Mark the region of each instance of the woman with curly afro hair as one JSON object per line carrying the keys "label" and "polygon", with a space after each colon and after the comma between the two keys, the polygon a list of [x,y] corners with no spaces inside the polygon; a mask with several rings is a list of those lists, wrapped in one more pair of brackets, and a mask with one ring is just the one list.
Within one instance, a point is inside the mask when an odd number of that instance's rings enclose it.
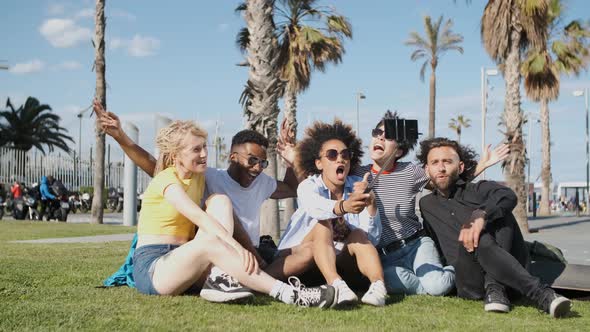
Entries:
{"label": "woman with curly afro hair", "polygon": [[[350,269],[355,261],[359,271],[371,281],[369,289],[361,299],[363,303],[379,306],[384,306],[386,294],[383,272],[377,251],[374,246],[379,240],[381,224],[373,193],[365,194],[364,190],[368,187],[367,179],[349,175],[351,168],[358,165],[362,156],[362,142],[354,133],[351,127],[336,119],[333,124],[316,122],[306,130],[305,138],[297,145],[296,169],[300,177],[308,177],[299,184],[298,191],[299,207],[293,216],[279,244],[279,251],[302,246],[312,246],[313,260],[327,282],[337,289],[336,305],[340,306],[354,304],[359,300],[356,295],[338,273],[338,268]],[[321,212],[327,210],[331,213]]]}

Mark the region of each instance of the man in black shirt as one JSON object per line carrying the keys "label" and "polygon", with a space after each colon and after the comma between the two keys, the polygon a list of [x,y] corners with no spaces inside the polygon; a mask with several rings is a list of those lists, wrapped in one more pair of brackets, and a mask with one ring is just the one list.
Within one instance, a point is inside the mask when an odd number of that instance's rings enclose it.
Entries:
{"label": "man in black shirt", "polygon": [[455,267],[457,296],[469,299],[484,299],[485,311],[508,312],[510,308],[510,303],[506,294],[507,287],[515,290],[533,300],[544,311],[554,317],[560,317],[570,312],[571,300],[557,294],[550,288],[541,284],[539,279],[529,274],[525,267],[528,261],[528,255],[523,238],[512,212],[517,202],[517,198],[513,191],[492,181],[481,181],[477,183],[468,183],[464,180],[472,177],[475,153],[454,141],[443,138],[435,138],[421,142],[421,150],[417,157],[425,167],[435,189],[433,193],[422,198],[419,203],[425,226],[438,244],[447,263]]}

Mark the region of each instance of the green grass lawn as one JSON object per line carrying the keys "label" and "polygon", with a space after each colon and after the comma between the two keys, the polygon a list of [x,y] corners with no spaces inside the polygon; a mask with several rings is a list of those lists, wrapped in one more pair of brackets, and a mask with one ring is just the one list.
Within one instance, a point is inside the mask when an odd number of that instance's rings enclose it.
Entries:
{"label": "green grass lawn", "polygon": [[187,330],[339,330],[363,331],[386,330],[495,330],[571,331],[587,330],[590,325],[590,302],[575,301],[572,316],[558,320],[550,318],[526,302],[518,302],[510,314],[488,314],[483,311],[481,302],[466,301],[451,297],[438,298],[426,296],[390,297],[386,308],[362,306],[347,311],[307,309],[298,308],[279,303],[265,296],[259,296],[252,305],[225,305],[209,303],[195,296],[163,297],[141,295],[127,287],[104,289],[98,288],[104,279],[117,269],[124,260],[129,244],[125,242],[78,244],[32,244],[8,243],[12,240],[134,232],[134,228],[127,228],[119,226],[13,222],[0,221],[0,330]]}

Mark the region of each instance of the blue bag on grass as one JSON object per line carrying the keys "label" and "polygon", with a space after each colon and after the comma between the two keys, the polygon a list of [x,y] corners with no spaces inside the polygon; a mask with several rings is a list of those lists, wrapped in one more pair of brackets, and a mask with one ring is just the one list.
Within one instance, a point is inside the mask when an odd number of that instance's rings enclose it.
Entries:
{"label": "blue bag on grass", "polygon": [[127,256],[124,263],[115,273],[102,282],[105,287],[128,286],[135,289],[135,283],[133,277],[133,258],[134,252],[136,248],[137,242],[138,237],[136,233],[132,241],[132,243]]}

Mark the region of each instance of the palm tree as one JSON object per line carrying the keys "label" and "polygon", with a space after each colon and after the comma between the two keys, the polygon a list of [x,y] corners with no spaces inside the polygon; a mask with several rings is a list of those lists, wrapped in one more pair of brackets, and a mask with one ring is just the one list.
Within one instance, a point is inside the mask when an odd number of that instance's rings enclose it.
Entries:
{"label": "palm tree", "polygon": [[405,43],[405,45],[412,46],[416,48],[410,57],[412,61],[424,59],[420,72],[420,78],[423,83],[426,69],[429,63],[431,69],[430,82],[429,122],[429,137],[435,137],[435,111],[436,89],[436,70],[439,59],[446,51],[453,50],[463,53],[463,49],[460,45],[463,41],[463,36],[452,32],[453,21],[448,18],[441,30],[441,26],[444,16],[440,16],[438,20],[433,23],[430,16],[424,16],[424,24],[426,35],[425,39],[416,32],[411,32],[410,37]]}
{"label": "palm tree", "polygon": [[[311,74],[314,69],[324,72],[328,63],[339,64],[345,51],[343,45],[343,38],[352,38],[352,29],[350,24],[344,16],[338,15],[333,7],[318,6],[318,0],[279,0],[274,3],[275,20],[277,23],[275,32],[279,39],[279,46],[281,79],[286,82],[283,96],[285,104],[284,115],[290,128],[296,133],[297,129],[296,111],[297,105],[297,95],[309,87],[311,79]],[[238,46],[243,51],[247,49],[249,40],[248,30],[244,28],[239,32],[237,40]],[[284,214],[285,219],[290,218],[294,210],[294,199],[287,199]]]}
{"label": "palm tree", "polygon": [[540,215],[550,215],[551,211],[549,202],[550,198],[551,172],[550,135],[550,115],[548,105],[549,101],[557,99],[559,95],[561,74],[578,74],[587,67],[590,31],[578,21],[574,20],[564,26],[560,23],[564,13],[560,0],[552,0],[547,15],[550,23],[548,27],[548,34],[550,38],[548,48],[543,50],[530,50],[528,56],[521,69],[525,79],[525,91],[527,96],[534,101],[541,103],[540,115],[542,132],[542,167],[541,176],[543,181],[540,209]]}
{"label": "palm tree", "polygon": [[[246,126],[250,129],[256,130],[268,138],[270,145],[268,151],[269,168],[265,169],[265,173],[275,178],[277,177],[276,143],[277,139],[277,126],[279,110],[278,101],[284,88],[284,83],[280,77],[280,66],[278,40],[275,34],[275,26],[273,18],[273,0],[249,0],[244,4],[240,5],[235,11],[243,12],[247,27],[249,41],[247,48],[246,62],[249,67],[249,77],[244,90],[240,98],[246,118]],[[278,202],[269,200],[263,205],[261,215],[261,234],[270,234],[277,240],[280,234],[278,206]]]}
{"label": "palm tree", "polygon": [[[95,50],[95,56],[94,67],[96,74],[96,78],[95,99],[101,103],[104,109],[106,109],[106,90],[105,67],[105,43],[104,39],[105,31],[105,19],[104,12],[106,0],[96,0],[95,21],[95,37],[93,43]],[[94,194],[92,204],[92,223],[99,224],[103,224],[103,193],[105,182],[105,134],[100,130],[97,118],[95,130],[96,143],[94,177],[93,186]]]}
{"label": "palm tree", "polygon": [[527,199],[525,184],[525,149],[522,134],[522,128],[524,117],[520,107],[521,100],[520,91],[521,71],[521,54],[528,49],[544,49],[547,41],[547,12],[550,0],[505,0],[503,1],[488,1],[481,20],[481,34],[484,47],[493,60],[501,66],[506,86],[505,103],[502,121],[506,128],[504,133],[508,142],[510,142],[510,154],[504,164],[505,176],[508,185],[516,194],[519,202],[513,212],[523,233],[529,232],[526,208],[525,206]]}
{"label": "palm tree", "polygon": [[28,97],[23,105],[16,110],[8,98],[5,106],[10,110],[0,111],[0,119],[5,120],[0,123],[0,146],[5,146],[14,148],[20,150],[27,151],[34,147],[38,148],[44,155],[46,146],[51,153],[56,148],[60,149],[66,152],[70,151],[67,141],[73,142],[72,136],[67,135],[67,129],[59,126],[60,118],[57,114],[52,113],[51,107],[46,104],[40,104],[36,98]]}
{"label": "palm tree", "polygon": [[471,125],[471,120],[467,118],[462,115],[459,115],[456,119],[452,118],[449,123],[449,128],[453,130],[457,133],[457,140],[460,144],[461,135],[463,127],[464,128],[469,128]]}
{"label": "palm tree", "polygon": [[297,127],[296,116],[296,107],[297,95],[307,89],[310,84],[312,70],[318,70],[325,73],[327,63],[339,64],[345,51],[343,45],[343,38],[352,38],[352,28],[349,22],[344,16],[338,15],[333,7],[322,7],[317,5],[318,0],[281,0],[275,3],[275,9],[278,23],[277,28],[280,46],[282,79],[286,80],[285,99],[285,115],[288,125],[296,132]]}

